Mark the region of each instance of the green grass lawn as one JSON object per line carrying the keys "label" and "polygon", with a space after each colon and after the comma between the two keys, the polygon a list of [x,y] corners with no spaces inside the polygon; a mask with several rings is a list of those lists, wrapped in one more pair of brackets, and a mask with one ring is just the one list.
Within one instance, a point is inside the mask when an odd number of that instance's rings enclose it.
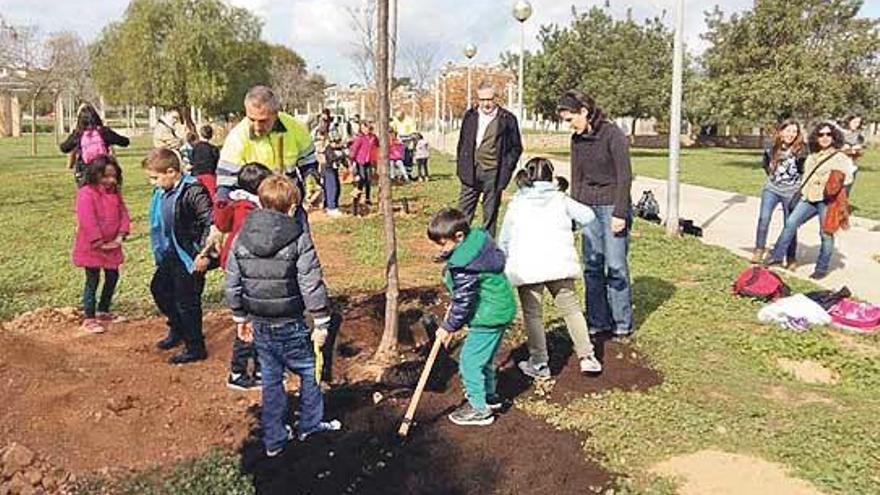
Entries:
{"label": "green grass lawn", "polygon": [[[680,180],[685,183],[725,190],[758,197],[766,177],[761,166],[761,151],[709,148],[682,149],[680,167]],[[851,199],[856,215],[880,220],[880,196],[874,193],[880,189],[880,149],[875,147],[870,149],[860,161],[860,169]],[[645,149],[633,149],[631,155],[635,174],[666,180],[668,171],[668,154],[667,150]],[[556,158],[569,158],[569,149],[551,149],[549,150],[527,150],[532,153],[543,153]]]}
{"label": "green grass lawn", "polygon": [[[610,470],[628,476],[615,493],[669,494],[673,485],[648,473],[650,466],[673,455],[713,448],[756,456],[786,465],[793,475],[810,481],[826,494],[880,494],[880,337],[843,336],[828,328],[798,334],[758,324],[755,317],[760,304],[731,296],[730,284],[745,262],[723,249],[704,245],[694,239],[668,239],[657,226],[637,221],[632,244],[631,265],[638,332],[633,344],[665,378],[662,385],[640,392],[618,391],[580,398],[562,407],[528,391],[515,404],[541,420],[586,437],[584,455],[599,459]],[[0,162],[3,235],[0,246],[2,318],[43,305],[77,305],[83,275],[69,263],[74,188],[61,156],[51,152],[49,139],[41,143],[43,154],[35,159],[28,157],[27,141],[0,140]],[[455,202],[457,186],[449,157],[435,156],[430,167],[438,180],[397,190],[414,200],[415,212],[398,220],[404,285],[438,283],[437,267],[426,261],[431,257],[422,240],[428,215],[441,205]],[[348,241],[344,247],[327,246],[349,255],[349,266],[342,271],[328,265],[332,287],[337,294],[382,288],[381,217],[315,224],[315,236]],[[128,245],[119,302],[132,311],[153,311],[146,287],[153,267],[147,252],[145,214],[149,188],[137,165],[147,143],[139,139],[133,148],[120,153],[127,175],[124,190],[134,218],[135,236]],[[129,493],[249,493],[248,480],[240,475],[237,459],[221,453],[131,480]],[[815,360],[840,375],[837,385],[808,385],[776,368],[778,358]],[[739,171],[729,177],[749,177],[753,153],[686,151],[685,171],[698,167],[701,161]],[[637,169],[661,168],[662,157],[637,156]],[[216,302],[220,276],[214,274],[209,292]],[[789,281],[797,291],[812,287],[794,278]],[[550,310],[546,316],[553,327],[560,322]],[[522,340],[522,332],[514,331],[509,338]],[[869,171],[859,180],[876,180]]]}

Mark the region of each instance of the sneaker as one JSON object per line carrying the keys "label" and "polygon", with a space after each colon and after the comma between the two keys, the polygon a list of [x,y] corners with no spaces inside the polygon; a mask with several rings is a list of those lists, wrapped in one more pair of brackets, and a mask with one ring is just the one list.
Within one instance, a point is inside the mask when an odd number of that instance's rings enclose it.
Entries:
{"label": "sneaker", "polygon": [[602,372],[602,366],[601,362],[597,359],[595,355],[590,355],[590,356],[580,359],[579,364],[581,372],[587,374],[597,374]]}
{"label": "sneaker", "polygon": [[239,391],[251,391],[260,387],[256,384],[256,380],[245,374],[236,374],[232,373],[228,376],[227,383],[227,388]]}
{"label": "sneaker", "polygon": [[632,335],[633,334],[633,330],[614,330],[612,333],[614,336],[619,338],[628,337]]}
{"label": "sneaker", "polygon": [[483,412],[472,407],[468,401],[466,403],[451,413],[448,417],[451,422],[457,425],[464,426],[484,426],[491,425],[494,421],[494,416],[491,410],[487,408]]}
{"label": "sneaker", "polygon": [[495,411],[502,410],[505,404],[504,399],[500,395],[496,394],[490,394],[486,396],[486,403],[490,410]]}
{"label": "sneaker", "polygon": [[786,259],[785,269],[790,271],[794,271],[798,268],[798,263],[796,259]]}
{"label": "sneaker", "polygon": [[551,373],[547,363],[540,363],[535,365],[529,360],[518,362],[518,368],[526,375],[534,379],[546,380],[551,378]]}
{"label": "sneaker", "polygon": [[[265,453],[267,457],[273,458],[278,456],[284,449],[284,447],[281,447],[277,449],[266,449]],[[286,437],[287,442],[293,441],[294,437],[293,431],[290,426],[285,424],[285,429],[287,433],[287,439]]]}
{"label": "sneaker", "polygon": [[313,431],[304,433],[300,433],[297,437],[299,441],[304,441],[313,434],[326,432],[337,431],[341,430],[342,426],[340,421],[335,419],[328,422],[320,422],[317,426]]}
{"label": "sneaker", "polygon": [[262,386],[262,375],[260,371],[256,371],[254,376],[252,379],[254,386],[254,387],[261,388]]}
{"label": "sneaker", "polygon": [[169,359],[169,363],[177,365],[187,364],[207,359],[207,352],[203,349],[194,350],[186,349],[185,350],[173,356]]}
{"label": "sneaker", "polygon": [[80,328],[85,332],[91,334],[101,334],[105,332],[105,328],[98,319],[94,318],[89,318],[84,320]]}
{"label": "sneaker", "polygon": [[809,277],[810,279],[817,280],[821,280],[825,278],[828,274],[828,272],[826,272],[814,271]]}
{"label": "sneaker", "polygon": [[156,345],[157,349],[165,351],[175,348],[183,343],[182,339],[179,338],[170,334],[168,336],[160,341]]}
{"label": "sneaker", "polygon": [[339,218],[345,215],[338,209],[329,209],[325,212],[327,216],[333,218]]}
{"label": "sneaker", "polygon": [[783,264],[783,260],[771,257],[765,260],[763,265],[766,267],[778,266]]}
{"label": "sneaker", "polygon": [[765,249],[759,248],[754,248],[753,253],[750,263],[758,265],[762,263],[765,253]]}
{"label": "sneaker", "polygon": [[594,336],[609,332],[611,331],[607,329],[589,328],[588,331],[589,335]]}
{"label": "sneaker", "polygon": [[121,315],[116,314],[111,312],[97,312],[96,318],[100,321],[104,323],[109,323],[113,324],[126,322],[127,318]]}

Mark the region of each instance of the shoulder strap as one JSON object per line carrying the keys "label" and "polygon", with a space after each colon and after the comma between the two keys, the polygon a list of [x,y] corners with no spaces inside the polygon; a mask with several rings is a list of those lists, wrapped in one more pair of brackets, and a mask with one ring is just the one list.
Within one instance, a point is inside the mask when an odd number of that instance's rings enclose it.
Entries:
{"label": "shoulder strap", "polygon": [[804,180],[801,185],[798,192],[801,193],[809,180],[822,165],[835,156],[840,152],[835,150],[835,152],[826,157],[819,162],[808,175]]}

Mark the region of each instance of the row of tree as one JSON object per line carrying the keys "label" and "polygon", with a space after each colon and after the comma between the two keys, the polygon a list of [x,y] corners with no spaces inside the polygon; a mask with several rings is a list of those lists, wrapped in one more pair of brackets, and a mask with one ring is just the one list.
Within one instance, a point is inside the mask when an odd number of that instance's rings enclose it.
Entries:
{"label": "row of tree", "polygon": [[248,88],[257,83],[273,85],[288,108],[302,108],[308,103],[320,104],[326,84],[322,76],[308,73],[305,61],[296,52],[282,45],[271,45],[261,39],[262,22],[248,10],[232,6],[220,0],[132,0],[120,21],[107,25],[92,48],[92,75],[100,91],[110,103],[160,106],[184,109],[194,105],[213,115],[241,112],[241,99]]}
{"label": "row of tree", "polygon": [[211,116],[242,112],[242,95],[254,84],[270,84],[277,90],[287,110],[304,109],[310,104],[316,108],[321,105],[326,84],[322,76],[309,72],[303,58],[289,47],[269,44],[261,39],[262,22],[248,10],[234,7],[220,0],[132,0],[121,19],[106,26],[92,45],[88,45],[74,32],[61,32],[43,36],[36,26],[12,26],[3,21],[0,27],[0,68],[7,68],[27,85],[32,114],[39,114],[61,94],[68,95],[75,104],[85,101],[95,102],[100,94],[109,105],[156,106],[181,109],[181,115],[189,115],[188,107],[199,107]]}
{"label": "row of tree", "polygon": [[[684,105],[685,117],[694,124],[754,125],[774,122],[789,116],[809,119],[825,116],[840,116],[857,108],[875,121],[880,117],[880,20],[858,17],[863,0],[761,0],[749,11],[727,16],[718,7],[706,14],[707,30],[702,36],[708,45],[702,56],[686,58]],[[528,107],[551,118],[555,115],[556,97],[567,89],[580,88],[594,95],[610,115],[637,118],[656,117],[660,123],[668,120],[672,58],[672,32],[661,16],[637,22],[628,14],[625,19],[614,19],[606,9],[595,7],[583,13],[572,9],[572,22],[567,26],[542,26],[539,36],[540,50],[534,54],[526,53],[525,101]],[[517,62],[517,54],[503,54],[502,63],[513,68]]]}

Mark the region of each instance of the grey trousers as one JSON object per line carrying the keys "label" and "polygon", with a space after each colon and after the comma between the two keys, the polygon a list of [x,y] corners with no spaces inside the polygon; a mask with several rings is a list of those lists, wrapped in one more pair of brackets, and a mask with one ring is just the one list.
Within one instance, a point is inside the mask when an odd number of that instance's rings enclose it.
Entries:
{"label": "grey trousers", "polygon": [[575,290],[575,283],[573,279],[565,279],[517,287],[521,303],[525,328],[527,333],[530,361],[535,365],[549,362],[543,318],[543,307],[542,300],[544,289],[548,290],[553,297],[556,307],[563,315],[568,332],[573,342],[575,352],[579,358],[585,358],[594,354],[593,344],[590,340],[586,320]]}

